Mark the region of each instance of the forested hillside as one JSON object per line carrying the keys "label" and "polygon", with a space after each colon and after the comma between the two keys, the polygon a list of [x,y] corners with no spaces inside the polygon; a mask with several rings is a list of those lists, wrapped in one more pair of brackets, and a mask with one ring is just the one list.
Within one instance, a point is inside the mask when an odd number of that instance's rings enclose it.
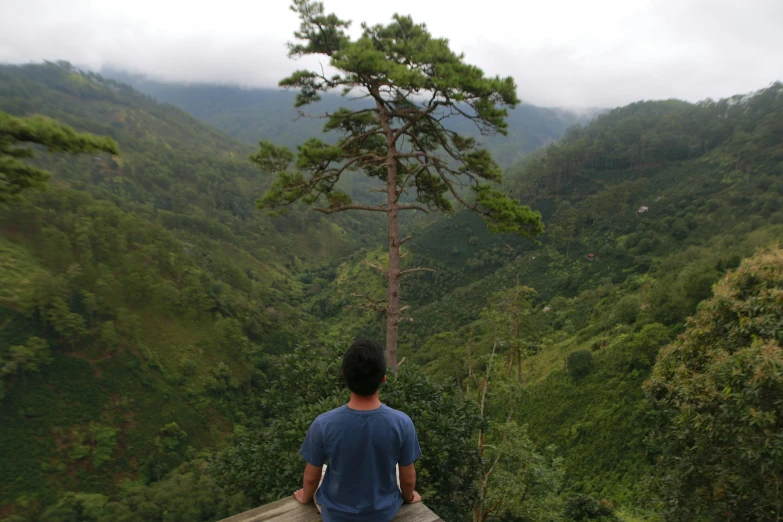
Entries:
{"label": "forested hillside", "polygon": [[253,209],[268,180],[247,161],[249,147],[201,123],[177,108],[159,104],[129,87],[77,72],[65,64],[0,67],[0,109],[14,115],[44,114],[85,131],[111,136],[119,143],[120,154],[73,157],[39,154],[38,163],[54,173],[48,190],[0,207],[0,359],[6,363],[0,383],[0,452],[4,455],[0,473],[0,507],[16,502],[49,502],[62,490],[113,491],[122,477],[160,477],[178,463],[226,436],[248,407],[242,389],[264,387],[263,353],[282,353],[310,336],[317,326],[297,306],[308,297],[307,271],[320,275],[319,267],[375,238],[373,221],[344,218],[327,221],[315,214],[294,210],[288,217],[274,220]]}
{"label": "forested hillside", "polygon": [[[346,399],[336,371],[340,352],[352,335],[383,337],[383,315],[357,307],[363,297],[382,297],[385,283],[367,264],[384,264],[382,222],[348,213],[329,217],[293,206],[287,216],[271,218],[254,206],[272,179],[247,161],[254,148],[202,122],[207,120],[245,140],[296,144],[301,135],[278,123],[292,104],[279,93],[257,107],[259,92],[232,97],[230,88],[180,88],[169,91],[200,106],[198,119],[122,84],[58,64],[0,67],[0,110],[19,116],[42,114],[117,141],[121,154],[62,157],[39,150],[35,164],[54,173],[47,189],[0,206],[0,517],[16,522],[212,521],[291,493],[300,481],[299,442],[313,417]],[[711,496],[676,465],[668,476],[655,469],[681,449],[655,432],[678,422],[664,392],[666,377],[644,392],[661,347],[672,355],[657,374],[677,371],[676,360],[712,321],[749,338],[741,320],[721,311],[720,300],[747,301],[747,317],[765,316],[753,339],[778,341],[779,251],[741,264],[742,260],[783,240],[783,85],[776,84],[751,95],[694,104],[677,101],[641,102],[610,111],[584,127],[572,127],[560,141],[523,159],[507,171],[505,188],[543,215],[547,232],[535,242],[508,234],[490,235],[479,218],[463,213],[406,222],[405,266],[434,267],[403,282],[402,298],[411,308],[400,330],[401,369],[380,392],[384,402],[411,413],[423,443],[418,482],[426,503],[446,520],[487,520],[496,504],[501,520],[666,520],[710,520],[719,515],[706,507],[727,500]],[[505,158],[517,158],[558,136],[560,127],[545,132]],[[674,484],[698,500],[672,511],[667,494]],[[721,510],[742,521],[745,498]],[[702,304],[704,312],[689,330],[685,322]],[[759,284],[774,297],[757,298]],[[714,292],[712,286],[738,267]]]}
{"label": "forested hillside", "polygon": [[[295,93],[270,89],[248,89],[237,87],[202,84],[182,84],[158,82],[117,71],[108,70],[106,76],[128,84],[160,101],[174,105],[236,138],[254,144],[260,139],[273,137],[276,144],[294,148],[309,138],[319,135],[324,122],[317,118],[302,116],[293,108]],[[499,163],[508,166],[531,152],[560,138],[569,127],[578,123],[585,123],[601,112],[593,109],[579,112],[563,109],[537,107],[523,103],[509,113],[509,136],[490,136],[481,138]],[[307,116],[334,111],[341,106],[362,103],[330,93],[320,102],[302,112]],[[455,121],[455,131],[478,135],[477,130],[471,123]]]}
{"label": "forested hillside", "polygon": [[693,104],[675,101],[644,102],[611,111],[584,128],[573,127],[561,141],[511,169],[507,177],[514,193],[543,213],[548,230],[539,247],[517,239],[487,235],[478,220],[462,214],[436,223],[416,234],[409,247],[420,263],[439,267],[439,273],[421,275],[422,283],[411,291],[436,299],[415,309],[416,321],[407,327],[408,353],[432,372],[460,379],[473,359],[490,350],[490,343],[481,340],[481,314],[491,310],[497,290],[521,284],[537,291],[518,330],[529,357],[525,363],[528,391],[515,414],[540,444],[555,443],[564,461],[569,488],[621,502],[643,502],[656,452],[644,440],[656,422],[641,389],[660,347],[675,337],[702,300],[711,296],[711,287],[723,274],[760,248],[779,245],[783,237],[783,87],[779,82],[755,94]]}
{"label": "forested hillside", "polygon": [[[626,505],[656,505],[649,493],[657,451],[645,441],[657,419],[642,390],[659,349],[676,337],[721,276],[759,249],[779,245],[783,237],[783,86],[779,82],[754,94],[696,104],[675,101],[643,102],[611,111],[584,128],[573,127],[561,141],[511,168],[506,177],[513,193],[543,213],[548,231],[538,245],[511,235],[489,235],[479,218],[465,213],[447,217],[416,230],[407,246],[409,265],[434,267],[438,271],[419,275],[404,288],[412,308],[410,321],[401,329],[401,352],[430,373],[460,383],[485,362],[499,338],[503,344],[497,350],[515,367],[521,354],[525,359],[520,374],[526,390],[513,415],[540,445],[554,444],[563,458],[567,489]],[[336,320],[334,331],[380,331],[380,321],[352,310],[337,314],[354,288],[371,288],[374,280],[358,263],[344,266],[329,290],[315,299],[313,313]],[[508,305],[509,295],[516,287],[525,304]],[[380,256],[376,251],[365,258],[375,264]],[[497,314],[506,317],[506,326],[498,327]],[[376,283],[375,296],[382,295],[382,284]]]}

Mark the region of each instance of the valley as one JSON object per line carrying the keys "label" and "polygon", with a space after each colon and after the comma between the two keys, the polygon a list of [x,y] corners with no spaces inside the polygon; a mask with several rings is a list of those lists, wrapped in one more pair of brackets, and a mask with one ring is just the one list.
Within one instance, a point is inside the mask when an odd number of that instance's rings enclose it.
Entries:
{"label": "valley", "polygon": [[[3,521],[212,521],[291,493],[301,476],[297,437],[317,413],[343,403],[346,393],[338,379],[338,355],[354,337],[384,338],[384,313],[360,308],[363,297],[382,299],[386,282],[369,264],[387,264],[385,218],[356,212],[323,215],[293,204],[285,216],[271,217],[255,205],[275,180],[248,160],[260,138],[292,147],[317,134],[322,122],[291,122],[292,96],[280,92],[157,83],[124,77],[131,85],[60,63],[0,67],[0,110],[18,117],[43,114],[83,131],[114,138],[121,153],[65,156],[38,151],[33,163],[53,173],[46,191],[31,191],[0,207],[0,513]],[[509,137],[488,140],[487,147],[504,167],[505,193],[542,214],[546,232],[537,238],[490,233],[480,218],[466,211],[404,218],[403,267],[431,267],[402,281],[402,301],[410,307],[400,327],[399,355],[405,362],[380,395],[386,404],[408,410],[417,424],[425,453],[420,479],[428,506],[446,520],[458,520],[478,497],[470,478],[496,451],[500,469],[484,502],[511,498],[504,520],[672,520],[654,478],[664,447],[651,436],[664,424],[644,383],[650,379],[660,350],[683,337],[689,317],[708,308],[717,284],[759,252],[780,247],[783,228],[783,85],[776,83],[754,93],[695,104],[671,100],[640,102],[589,116],[522,104],[509,118]],[[24,370],[10,370],[20,346],[39,356]],[[493,447],[475,456],[475,432],[481,423]],[[376,185],[358,175],[345,182],[346,189],[364,193]],[[472,400],[491,383],[486,412]],[[715,513],[695,511],[692,520],[709,520]],[[782,331],[771,325],[767,337],[779,340]],[[328,112],[340,99],[322,101]]]}

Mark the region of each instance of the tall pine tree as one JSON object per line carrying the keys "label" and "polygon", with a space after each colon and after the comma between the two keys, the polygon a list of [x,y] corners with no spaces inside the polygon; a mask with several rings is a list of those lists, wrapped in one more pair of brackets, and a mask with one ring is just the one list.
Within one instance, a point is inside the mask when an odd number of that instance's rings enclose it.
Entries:
{"label": "tall pine tree", "polygon": [[[454,212],[454,202],[483,216],[491,232],[515,232],[530,237],[544,231],[540,214],[512,199],[495,186],[503,180],[500,167],[475,139],[458,133],[447,126],[450,117],[472,120],[483,135],[507,132],[507,110],[519,103],[513,78],[487,78],[481,69],[464,62],[464,56],[451,50],[446,39],[432,37],[424,24],[415,24],[410,17],[395,15],[390,25],[362,25],[363,33],[354,41],[345,33],[350,23],[324,11],[323,3],[307,0],[294,0],[292,8],[301,18],[300,30],[294,34],[299,43],[289,44],[290,56],[324,55],[334,72],[300,70],[280,82],[281,86],[298,89],[297,108],[320,100],[320,93],[337,89],[370,102],[358,109],[343,108],[331,114],[325,114],[324,132],[335,131],[341,135],[333,144],[312,138],[299,146],[297,156],[288,149],[261,141],[259,153],[251,158],[261,169],[278,173],[276,181],[259,204],[270,208],[300,201],[325,214],[351,210],[386,213],[388,224],[388,268],[379,268],[388,281],[386,305],[386,349],[390,367],[397,367],[398,328],[404,309],[400,302],[400,278],[422,268],[400,269],[400,247],[410,237],[400,237],[399,212],[409,210]],[[354,202],[349,195],[336,189],[337,182],[347,171],[360,171],[385,183],[385,202],[381,204]]]}

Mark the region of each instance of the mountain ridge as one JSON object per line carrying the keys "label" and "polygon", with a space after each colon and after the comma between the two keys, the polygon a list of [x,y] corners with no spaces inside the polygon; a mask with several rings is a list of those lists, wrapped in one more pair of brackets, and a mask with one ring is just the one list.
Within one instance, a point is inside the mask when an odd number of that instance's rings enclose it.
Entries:
{"label": "mountain ridge", "polygon": [[[234,137],[254,144],[263,138],[293,148],[307,139],[321,134],[321,122],[316,118],[301,117],[294,107],[295,93],[279,89],[265,88],[246,88],[230,85],[170,83],[157,81],[115,70],[104,70],[102,74],[127,84],[163,102],[175,105]],[[586,123],[602,112],[603,109],[575,111],[557,108],[544,108],[524,103],[509,112],[509,136],[487,137],[475,135],[483,140],[495,159],[503,166],[510,165],[525,155],[556,140],[572,125]],[[306,109],[307,114],[331,112],[340,106],[352,103],[349,98],[327,93],[321,101]],[[456,130],[470,134],[476,131],[462,123],[457,123]]]}

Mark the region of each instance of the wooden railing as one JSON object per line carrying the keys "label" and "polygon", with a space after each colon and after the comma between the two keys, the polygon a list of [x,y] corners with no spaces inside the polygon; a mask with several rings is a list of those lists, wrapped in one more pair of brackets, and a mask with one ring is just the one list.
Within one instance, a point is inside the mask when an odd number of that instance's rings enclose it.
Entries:
{"label": "wooden railing", "polygon": [[[299,502],[292,496],[225,519],[219,522],[314,522],[322,520],[320,515],[312,503],[304,505]],[[422,503],[418,502],[413,504],[404,504],[394,519],[394,522],[443,522],[440,518]]]}

